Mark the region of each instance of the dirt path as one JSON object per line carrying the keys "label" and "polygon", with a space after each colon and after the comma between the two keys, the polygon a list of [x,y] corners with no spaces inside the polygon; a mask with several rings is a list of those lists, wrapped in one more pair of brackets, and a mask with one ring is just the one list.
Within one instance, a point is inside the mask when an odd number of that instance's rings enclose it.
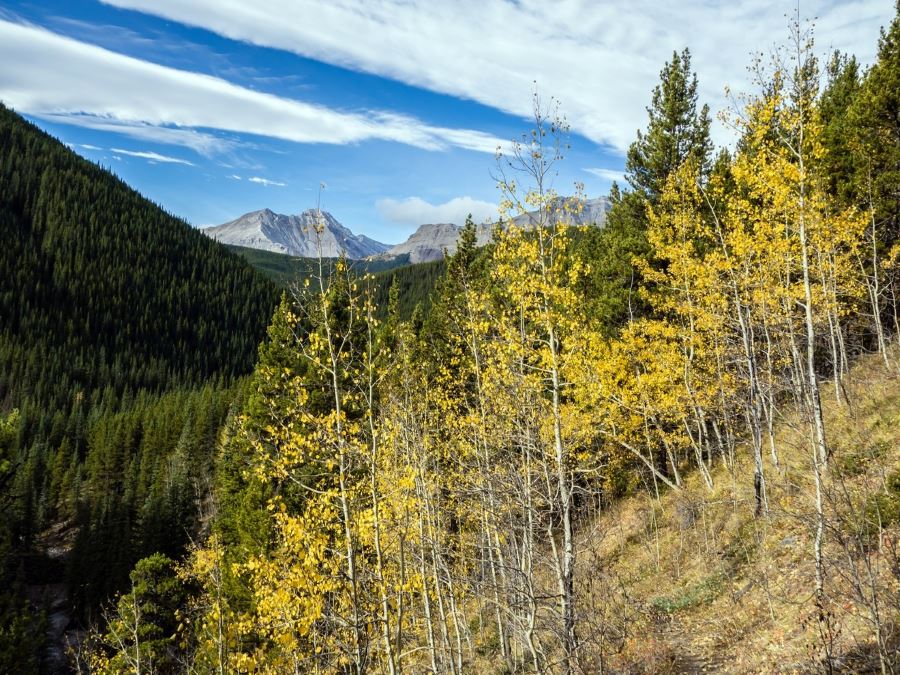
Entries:
{"label": "dirt path", "polygon": [[676,674],[695,674],[724,672],[726,663],[722,655],[714,654],[704,654],[693,645],[680,624],[677,617],[668,618],[660,627],[660,636],[671,649],[673,654],[668,673]]}

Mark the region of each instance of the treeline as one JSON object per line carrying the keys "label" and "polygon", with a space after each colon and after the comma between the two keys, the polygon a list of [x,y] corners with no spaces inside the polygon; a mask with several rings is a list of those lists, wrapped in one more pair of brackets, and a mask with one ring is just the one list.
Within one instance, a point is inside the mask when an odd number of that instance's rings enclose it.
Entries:
{"label": "treeline", "polygon": [[[319,261],[314,258],[307,258],[234,245],[225,245],[228,249],[238,254],[250,263],[253,267],[262,272],[280,286],[287,289],[292,283],[301,282],[318,271]],[[375,273],[382,272],[410,265],[408,253],[391,259],[359,260],[354,262],[355,269]],[[321,262],[331,271],[338,258],[324,258]]]}
{"label": "treeline", "polygon": [[[430,311],[413,321],[402,320],[396,284],[379,321],[371,279],[354,275],[341,264],[328,279],[312,279],[276,310],[245,407],[220,447],[213,527],[184,562],[155,556],[134,569],[132,591],[122,596],[78,657],[98,671],[339,672],[602,672],[624,637],[626,608],[610,602],[599,573],[593,517],[616,499],[638,490],[679,492],[689,471],[713,488],[713,464],[726,466],[730,480],[754,486],[752,509],[763,525],[770,514],[765,480],[781,461],[774,428],[791,412],[809,451],[805,470],[815,486],[806,514],[816,575],[808,595],[810,668],[836,668],[835,626],[844,612],[865,615],[872,631],[862,637],[882,673],[897,669],[898,565],[894,548],[870,545],[897,527],[900,499],[892,478],[864,511],[866,517],[839,535],[859,537],[854,554],[832,557],[826,544],[836,530],[825,499],[837,474],[822,411],[822,382],[832,380],[836,405],[846,404],[841,383],[855,354],[884,350],[898,326],[900,187],[900,16],[881,37],[877,62],[862,74],[851,57],[834,55],[823,91],[809,33],[798,22],[791,27],[791,47],[754,66],[757,90],[726,118],[739,139],[734,152],[714,151],[687,49],[665,65],[649,109],[649,124],[627,153],[628,188],[613,190],[613,207],[604,230],[567,228],[557,208],[578,209],[577,199],[561,203],[547,185],[565,146],[565,125],[536,99],[529,146],[502,161],[504,204],[516,211],[536,211],[541,228],[498,232],[489,248],[476,250],[474,225],[468,224],[437,288]],[[860,593],[832,592],[858,582]],[[175,616],[191,619],[179,632]]]}

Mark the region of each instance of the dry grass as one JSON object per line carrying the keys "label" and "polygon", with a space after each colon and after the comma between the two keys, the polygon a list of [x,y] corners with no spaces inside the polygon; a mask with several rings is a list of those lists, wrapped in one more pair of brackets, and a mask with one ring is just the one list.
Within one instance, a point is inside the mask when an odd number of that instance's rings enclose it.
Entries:
{"label": "dry grass", "polygon": [[622,501],[605,514],[595,531],[604,534],[585,543],[581,577],[591,579],[591,590],[584,592],[582,607],[606,608],[604,639],[593,641],[594,668],[604,667],[615,672],[813,672],[826,669],[824,645],[830,641],[835,669],[856,672],[877,661],[877,646],[871,614],[855,586],[853,572],[872,570],[874,582],[863,588],[875,589],[886,636],[896,650],[900,605],[897,562],[898,528],[896,521],[880,533],[859,535],[859,523],[873,521],[873,515],[900,504],[900,494],[886,485],[892,472],[900,472],[900,377],[874,355],[860,360],[845,384],[851,403],[838,407],[832,390],[823,391],[829,444],[833,452],[826,483],[829,528],[825,545],[827,621],[820,621],[814,600],[814,489],[808,431],[796,415],[782,420],[777,436],[780,467],[765,457],[770,517],[755,519],[751,456],[745,447],[734,471],[721,464],[713,468],[714,488],[709,491],[698,474],[687,477],[683,491],[663,494],[659,501],[640,495]]}

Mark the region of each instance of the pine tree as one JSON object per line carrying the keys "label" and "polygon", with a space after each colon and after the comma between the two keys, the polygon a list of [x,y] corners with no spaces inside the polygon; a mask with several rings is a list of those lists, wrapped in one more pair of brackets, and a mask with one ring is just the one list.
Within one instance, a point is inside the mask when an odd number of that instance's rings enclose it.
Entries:
{"label": "pine tree", "polygon": [[646,258],[650,250],[646,235],[646,203],[638,192],[622,191],[614,184],[610,192],[611,209],[602,228],[588,228],[574,237],[572,245],[574,258],[590,262],[589,268],[578,278],[579,290],[584,302],[586,315],[605,333],[614,333],[630,319],[644,314],[647,310],[645,300],[638,292],[641,281],[640,271],[633,265],[634,261]]}
{"label": "pine tree", "polygon": [[711,165],[712,144],[709,133],[710,125],[708,106],[704,105],[698,110],[698,82],[691,70],[690,52],[686,48],[681,54],[674,52],[671,62],[665,64],[660,74],[661,81],[653,90],[651,104],[647,109],[649,119],[646,131],[637,131],[637,139],[628,149],[626,165],[626,179],[632,189],[623,191],[614,183],[611,192],[612,205],[602,234],[588,236],[597,242],[586,252],[590,261],[592,253],[598,257],[587,280],[596,290],[595,311],[608,330],[618,328],[628,319],[645,313],[647,308],[637,291],[645,282],[633,261],[645,258],[650,250],[646,232],[648,225],[647,207],[657,202],[669,176],[685,162],[690,160],[699,170],[700,181],[705,180]]}
{"label": "pine tree", "polygon": [[155,554],[139,561],[130,575],[130,591],[118,597],[108,616],[105,632],[90,635],[91,651],[89,661],[91,672],[108,673],[132,672],[137,673],[175,673],[180,671],[177,655],[179,611],[185,604],[190,590],[178,576],[174,561],[161,554]]}

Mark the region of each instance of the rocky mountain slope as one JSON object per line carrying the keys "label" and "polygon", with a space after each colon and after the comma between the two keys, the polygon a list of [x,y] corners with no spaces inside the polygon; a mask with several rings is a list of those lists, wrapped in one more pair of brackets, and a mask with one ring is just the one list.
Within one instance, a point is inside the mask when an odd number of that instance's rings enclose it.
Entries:
{"label": "rocky mountain slope", "polygon": [[[392,247],[377,258],[388,260],[408,254],[410,263],[414,264],[442,259],[445,249],[452,254],[456,249],[456,242],[464,226],[449,223],[423,224],[405,241]],[[478,226],[478,243],[481,247],[490,240],[492,225],[486,223]]]}
{"label": "rocky mountain slope", "polygon": [[317,211],[311,208],[298,215],[277,214],[267,208],[245,214],[238,218],[222,225],[207,228],[202,231],[220,243],[282,253],[304,257],[318,257],[320,244],[323,257],[338,257],[343,251],[349,259],[360,259],[379,254],[387,250],[388,246],[363,235],[356,235],[326,211],[321,211],[321,217],[324,228],[318,242],[314,228],[317,218]]}
{"label": "rocky mountain slope", "polygon": [[[549,219],[576,225],[594,225],[601,226],[605,223],[607,214],[611,207],[611,203],[608,198],[602,197],[580,201],[559,196],[549,208]],[[511,220],[519,227],[532,227],[538,222],[538,212],[530,212],[516,216]]]}
{"label": "rocky mountain slope", "polygon": [[[463,228],[462,225],[447,223],[423,224],[405,241],[388,249],[377,257],[381,259],[390,259],[409,254],[409,262],[414,264],[442,259],[445,250],[452,254],[455,250],[458,237]],[[552,217],[560,221],[580,225],[592,224],[602,226],[605,222],[610,203],[608,199],[603,197],[584,201],[576,214],[565,209],[566,201],[561,197],[554,206]],[[537,213],[526,213],[511,219],[517,226],[526,228],[535,226],[539,220]],[[483,223],[478,226],[478,245],[485,245],[490,239],[494,224]]]}
{"label": "rocky mountain slope", "polygon": [[[248,213],[230,222],[202,230],[207,235],[223,244],[310,258],[319,256],[319,244],[323,257],[337,257],[343,252],[351,259],[371,258],[388,261],[402,258],[412,264],[441,260],[445,251],[453,253],[463,225],[448,223],[423,224],[404,242],[391,246],[352,232],[326,211],[320,212],[324,228],[319,243],[313,229],[317,216],[316,210],[310,209],[298,215],[276,214],[268,208]],[[579,211],[574,214],[565,208],[568,201],[561,197],[553,207],[553,219],[579,225],[603,225],[610,207],[609,199],[602,197],[584,201]],[[526,213],[511,219],[517,226],[526,228],[535,226],[539,218],[536,213]],[[483,246],[489,241],[495,224],[483,223],[478,226],[478,243]]]}

